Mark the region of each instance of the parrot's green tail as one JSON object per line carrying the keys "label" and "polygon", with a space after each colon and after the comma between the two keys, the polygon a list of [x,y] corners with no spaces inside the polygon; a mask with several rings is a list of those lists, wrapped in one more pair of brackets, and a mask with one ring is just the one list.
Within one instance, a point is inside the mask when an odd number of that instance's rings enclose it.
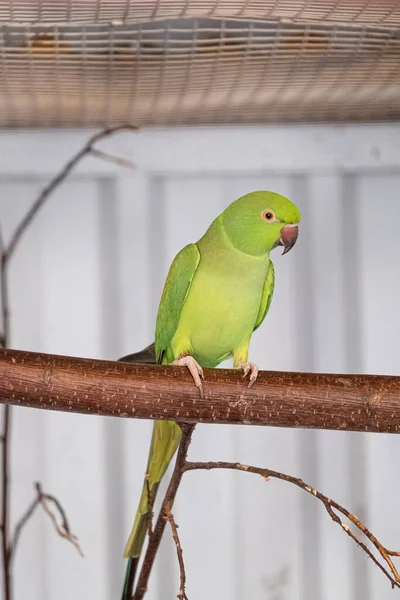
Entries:
{"label": "parrot's green tail", "polygon": [[133,586],[135,578],[137,567],[139,560],[138,558],[134,558],[130,557],[128,560],[128,563],[126,571],[123,589],[122,596],[122,600],[131,600],[133,593]]}
{"label": "parrot's green tail", "polygon": [[[124,551],[124,558],[135,557],[139,559],[148,528],[149,520],[149,499],[152,506],[153,505],[157,492],[159,486],[158,482],[152,484],[150,476],[148,482],[144,484],[139,504],[132,529]],[[149,496],[149,489],[150,491],[150,499]]]}
{"label": "parrot's green tail", "polygon": [[133,593],[133,588],[136,571],[148,528],[149,510],[149,501],[153,507],[159,485],[179,445],[181,438],[181,429],[177,423],[169,421],[154,421],[153,431],[145,480],[133,527],[125,548],[124,557],[129,559],[125,577],[122,600],[131,600]]}

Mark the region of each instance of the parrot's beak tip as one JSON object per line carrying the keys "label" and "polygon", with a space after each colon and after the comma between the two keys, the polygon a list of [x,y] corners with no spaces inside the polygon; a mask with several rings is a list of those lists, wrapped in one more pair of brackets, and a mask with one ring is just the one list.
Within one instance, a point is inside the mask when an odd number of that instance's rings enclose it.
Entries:
{"label": "parrot's beak tip", "polygon": [[284,247],[283,253],[282,251],[282,256],[290,251],[296,243],[298,235],[298,224],[289,224],[283,227],[281,231],[281,235],[279,241],[279,245]]}

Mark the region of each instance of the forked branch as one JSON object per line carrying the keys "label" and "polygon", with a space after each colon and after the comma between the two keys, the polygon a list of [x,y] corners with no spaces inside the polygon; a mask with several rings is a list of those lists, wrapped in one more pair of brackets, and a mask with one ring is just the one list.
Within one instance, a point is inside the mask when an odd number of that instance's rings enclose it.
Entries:
{"label": "forked branch", "polygon": [[43,189],[34,202],[29,210],[16,228],[7,247],[3,252],[4,260],[9,261],[21,237],[38,213],[48,198],[68,176],[82,160],[86,156],[91,154],[115,162],[121,166],[132,168],[134,164],[129,161],[117,157],[113,157],[103,152],[96,149],[95,145],[102,140],[122,131],[136,131],[137,127],[133,125],[123,125],[117,127],[109,128],[102,130],[91,137],[86,143],[65,165],[47,185]]}
{"label": "forked branch", "polygon": [[[36,483],[35,488],[37,495],[33,502],[29,506],[16,525],[13,538],[8,551],[8,558],[10,563],[14,559],[17,546],[22,530],[33,514],[38,506],[42,506],[43,509],[50,518],[57,533],[62,537],[74,545],[82,557],[84,556],[76,536],[72,534],[68,519],[65,511],[59,500],[52,495],[43,492],[42,488],[40,483]],[[51,504],[56,508],[56,515],[50,507]]]}
{"label": "forked branch", "polygon": [[[321,501],[332,520],[340,526],[364,551],[382,571],[390,581],[393,587],[400,587],[400,575],[398,570],[394,564],[391,557],[400,557],[400,552],[392,551],[384,547],[374,535],[358,518],[345,508],[333,500],[329,498],[299,478],[275,471],[242,464],[219,461],[220,462],[186,462],[184,466],[184,472],[196,470],[226,469],[235,470],[257,474],[263,477],[267,481],[271,478],[279,479],[290,483],[297,486]],[[379,561],[376,557],[369,549],[364,542],[359,539],[351,530],[348,524],[342,521],[340,515],[346,517],[373,545],[383,561]]]}

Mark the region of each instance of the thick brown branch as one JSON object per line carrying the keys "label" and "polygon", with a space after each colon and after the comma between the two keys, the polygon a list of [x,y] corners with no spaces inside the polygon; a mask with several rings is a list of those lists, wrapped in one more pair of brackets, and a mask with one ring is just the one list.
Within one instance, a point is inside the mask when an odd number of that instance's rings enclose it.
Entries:
{"label": "thick brown branch", "polygon": [[[237,463],[219,461],[217,462],[185,462],[184,471],[222,469],[227,469],[253,473],[260,475],[267,481],[271,478],[279,479],[290,483],[299,487],[316,498],[321,501],[333,521],[339,525],[364,551],[382,571],[390,581],[393,587],[400,587],[400,574],[389,556],[400,556],[399,552],[390,551],[384,547],[362,522],[345,508],[336,502],[332,500],[299,478],[275,471]],[[352,533],[347,523],[344,523],[337,513],[344,516],[370,541],[381,556],[386,564],[386,566],[380,562],[362,541],[358,539],[356,535]]]}
{"label": "thick brown branch", "polygon": [[183,557],[183,553],[177,529],[179,528],[175,521],[173,515],[171,511],[171,505],[167,504],[165,508],[165,519],[170,523],[172,534],[173,539],[175,543],[180,571],[180,589],[177,598],[180,600],[188,600],[186,593],[186,574]]}
{"label": "thick brown branch", "polygon": [[261,372],[255,385],[249,389],[236,370],[205,369],[204,398],[200,397],[186,368],[166,366],[152,366],[66,357],[0,349],[0,402],[24,406],[89,414],[176,421],[259,425],[400,433],[400,377],[356,375],[333,375],[281,372]]}
{"label": "thick brown branch", "polygon": [[153,531],[150,536],[143,563],[134,595],[132,600],[142,600],[146,592],[149,578],[165,527],[166,523],[167,510],[172,508],[178,488],[180,484],[184,470],[188,450],[195,425],[191,424],[181,423],[182,433],[182,437],[178,451],[173,473],[168,487]]}

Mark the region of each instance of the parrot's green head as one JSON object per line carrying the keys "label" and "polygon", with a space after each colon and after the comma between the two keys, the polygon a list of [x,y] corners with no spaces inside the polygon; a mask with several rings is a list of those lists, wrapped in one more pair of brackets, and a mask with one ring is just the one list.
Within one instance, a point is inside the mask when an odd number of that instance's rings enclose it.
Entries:
{"label": "parrot's green head", "polygon": [[268,253],[277,246],[284,246],[284,254],[290,250],[296,242],[298,234],[298,224],[300,220],[300,214],[298,208],[286,198],[276,193],[267,191],[256,191],[247,194],[233,202],[221,215],[223,227],[228,238],[234,247],[243,252],[254,255],[260,255]]}

